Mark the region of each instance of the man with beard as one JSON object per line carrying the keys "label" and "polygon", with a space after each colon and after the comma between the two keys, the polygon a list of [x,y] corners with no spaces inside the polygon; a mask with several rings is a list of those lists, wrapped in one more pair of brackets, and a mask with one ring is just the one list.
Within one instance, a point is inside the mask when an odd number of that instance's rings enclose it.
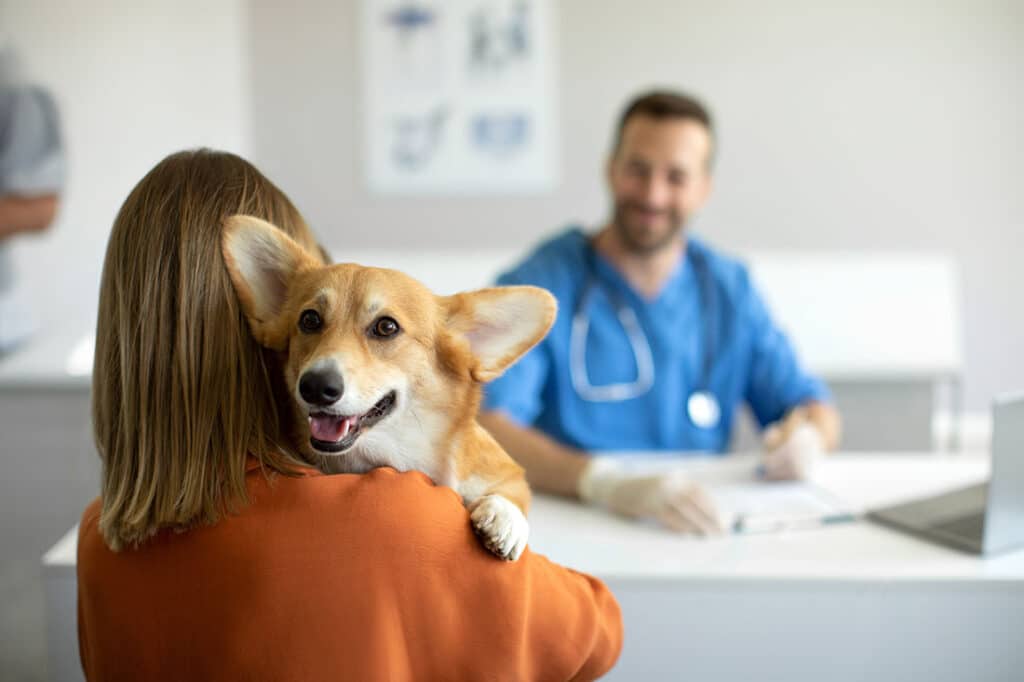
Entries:
{"label": "man with beard", "polygon": [[839,418],[823,382],[801,369],[791,345],[772,320],[743,265],[689,234],[686,225],[709,198],[715,142],[711,117],[699,101],[681,93],[651,92],[634,99],[622,113],[605,173],[615,210],[609,222],[591,235],[576,226],[542,244],[519,265],[499,278],[499,284],[531,284],[549,289],[559,299],[560,313],[548,337],[488,388],[479,420],[525,468],[531,484],[540,490],[572,497],[636,518],[652,518],[680,532],[708,535],[723,532],[724,521],[704,490],[678,474],[636,475],[618,461],[594,454],[603,451],[673,451],[725,453],[738,407],[746,402],[765,431],[761,470],[767,479],[806,479],[815,461],[838,444]]}

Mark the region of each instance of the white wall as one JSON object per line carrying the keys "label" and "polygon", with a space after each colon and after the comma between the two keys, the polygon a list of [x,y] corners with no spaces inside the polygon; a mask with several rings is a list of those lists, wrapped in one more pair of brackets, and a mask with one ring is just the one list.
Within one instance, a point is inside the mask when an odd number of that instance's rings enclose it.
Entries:
{"label": "white wall", "polygon": [[1014,298],[1024,287],[1018,232],[1024,225],[1024,135],[1019,122],[1024,103],[1024,4],[1013,0],[900,1],[887,3],[844,3],[785,0],[773,3],[702,0],[561,1],[557,3],[562,183],[556,192],[531,198],[397,199],[368,194],[363,176],[357,1],[303,0],[288,3],[252,2],[253,132],[255,161],[290,192],[329,245],[368,246],[525,246],[573,219],[595,224],[608,210],[600,173],[613,122],[625,98],[642,88],[660,84],[687,89],[704,96],[717,116],[721,142],[716,194],[695,227],[724,248],[747,251],[776,249],[937,250],[955,254],[963,270],[968,405],[984,409],[993,391],[1024,386],[1024,365],[1016,356],[1024,344],[1024,319]]}
{"label": "white wall", "polygon": [[116,210],[133,184],[162,156],[177,149],[204,144],[249,154],[302,207],[325,242],[360,247],[437,245],[470,249],[479,245],[524,247],[572,219],[594,224],[607,214],[600,171],[614,118],[626,96],[651,84],[686,88],[704,96],[717,114],[721,141],[716,194],[695,227],[725,248],[747,251],[772,249],[941,250],[955,254],[963,269],[968,405],[982,409],[994,391],[1024,386],[1024,365],[1015,356],[1024,343],[1024,323],[1013,298],[1024,286],[1017,236],[1024,212],[1024,135],[1017,122],[1024,103],[1024,4],[1009,0],[900,1],[877,7],[784,0],[778,3],[653,0],[602,2],[563,0],[556,5],[562,183],[554,193],[532,197],[407,199],[383,198],[366,192],[361,165],[362,134],[356,0],[174,2],[158,0],[142,3],[0,0],[0,30],[12,35],[33,75],[53,88],[62,107],[70,157],[70,184],[57,226],[45,237],[17,240],[15,257],[21,280],[45,321],[93,315],[105,240]]}
{"label": "white wall", "polygon": [[99,280],[107,237],[117,210],[135,183],[164,156],[179,149],[208,145],[247,155],[250,149],[249,82],[246,57],[247,17],[244,0],[151,0],[144,2],[41,0],[0,4],[0,29],[12,38],[32,79],[51,87],[59,103],[69,158],[69,181],[57,223],[40,238],[16,239],[15,260],[20,286],[34,303],[37,316],[47,325],[70,318],[83,321],[95,318]]}

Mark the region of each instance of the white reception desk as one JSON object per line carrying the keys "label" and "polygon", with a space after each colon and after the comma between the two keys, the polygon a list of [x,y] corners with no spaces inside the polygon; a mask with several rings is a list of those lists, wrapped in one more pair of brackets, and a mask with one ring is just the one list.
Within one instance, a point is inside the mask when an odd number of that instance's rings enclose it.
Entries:
{"label": "white reception desk", "polygon": [[[653,527],[631,523],[568,501],[537,495],[531,514],[531,548],[558,562],[604,579],[614,591],[623,609],[626,637],[622,658],[607,680],[630,680],[941,681],[1023,680],[1024,674],[1024,551],[983,559],[930,544],[863,521],[789,533],[733,536],[710,540],[679,537]],[[842,454],[831,457],[819,470],[816,483],[839,498],[869,508],[982,480],[988,473],[988,458],[970,455]],[[56,680],[80,679],[76,635],[75,532],[74,528],[42,559],[46,579],[51,676]],[[716,463],[696,462],[697,469],[750,470],[751,460],[738,456]]]}

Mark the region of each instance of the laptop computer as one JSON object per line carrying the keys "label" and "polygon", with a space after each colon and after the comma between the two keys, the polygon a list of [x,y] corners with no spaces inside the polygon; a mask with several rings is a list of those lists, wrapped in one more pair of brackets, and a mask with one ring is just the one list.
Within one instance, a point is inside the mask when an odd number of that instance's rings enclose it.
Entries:
{"label": "laptop computer", "polygon": [[933,497],[872,511],[868,515],[869,519],[963,551],[986,555],[1024,546],[1024,393],[996,398],[993,409],[992,464],[989,482],[964,488]]}

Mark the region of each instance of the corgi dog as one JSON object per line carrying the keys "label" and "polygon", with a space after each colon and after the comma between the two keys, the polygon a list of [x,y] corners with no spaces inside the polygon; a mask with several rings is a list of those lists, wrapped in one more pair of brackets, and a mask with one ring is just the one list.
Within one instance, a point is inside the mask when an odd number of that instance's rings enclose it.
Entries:
{"label": "corgi dog", "polygon": [[556,316],[556,299],[544,289],[526,286],[500,287],[438,297],[416,280],[400,272],[351,264],[324,265],[276,227],[255,217],[238,215],[226,219],[222,245],[223,257],[246,318],[257,343],[283,354],[285,380],[294,397],[295,416],[306,457],[327,473],[361,473],[380,466],[422,471],[438,484],[454,488],[467,507],[474,530],[491,553],[506,560],[517,560],[527,544],[530,491],[522,469],[476,421],[484,383],[497,377],[546,335]]}

